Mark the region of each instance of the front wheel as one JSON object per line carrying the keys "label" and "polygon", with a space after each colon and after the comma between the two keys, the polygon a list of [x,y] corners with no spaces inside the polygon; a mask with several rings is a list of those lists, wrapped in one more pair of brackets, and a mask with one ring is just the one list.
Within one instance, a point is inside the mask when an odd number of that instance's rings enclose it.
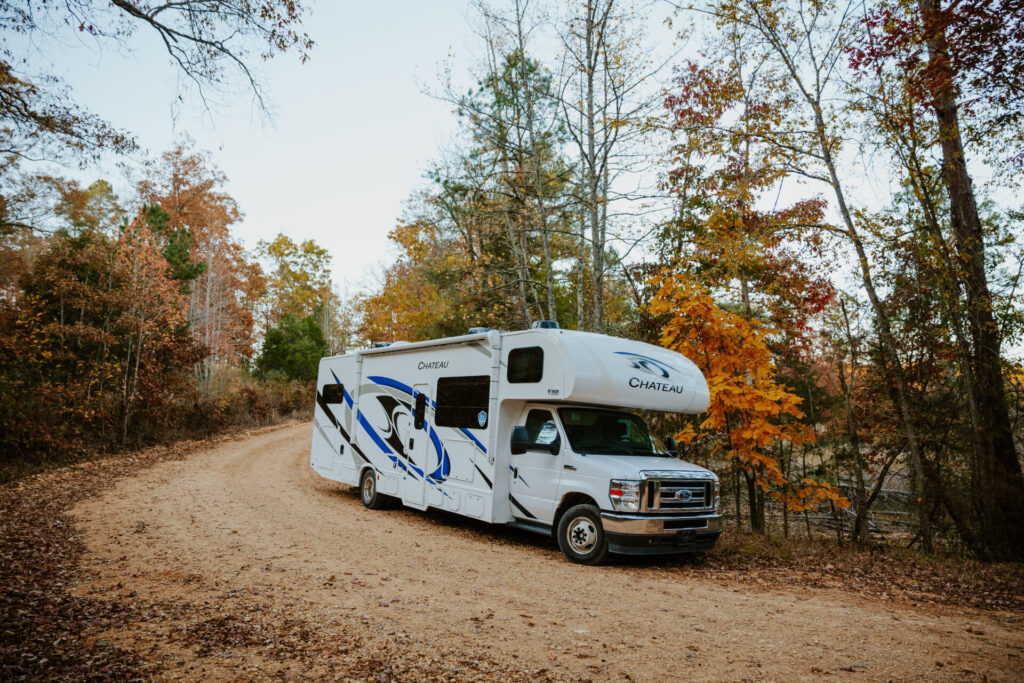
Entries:
{"label": "front wheel", "polygon": [[360,495],[363,505],[369,509],[378,510],[386,507],[386,501],[384,496],[377,491],[376,482],[376,471],[371,468],[366,468],[363,473],[360,482]]}
{"label": "front wheel", "polygon": [[604,561],[608,554],[608,546],[598,508],[589,504],[579,504],[566,511],[559,521],[557,532],[557,538],[560,549],[571,562],[588,565],[597,565]]}

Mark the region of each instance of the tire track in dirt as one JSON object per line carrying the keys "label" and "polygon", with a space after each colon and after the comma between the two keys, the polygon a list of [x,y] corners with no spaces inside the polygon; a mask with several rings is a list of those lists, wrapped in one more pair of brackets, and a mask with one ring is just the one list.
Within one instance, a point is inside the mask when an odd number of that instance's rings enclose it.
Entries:
{"label": "tire track in dirt", "polygon": [[[93,578],[75,588],[83,596],[119,592],[152,605],[186,603],[205,616],[220,610],[229,620],[294,618],[322,636],[305,660],[283,670],[316,678],[327,677],[364,649],[428,664],[437,676],[503,678],[515,672],[524,677],[662,680],[816,679],[825,674],[872,680],[1019,680],[1024,674],[1024,632],[986,612],[946,607],[911,607],[833,591],[795,587],[764,590],[707,579],[698,565],[678,560],[654,563],[623,560],[600,568],[568,564],[549,539],[433,511],[365,510],[353,489],[319,478],[308,466],[311,425],[305,424],[222,444],[182,461],[160,464],[73,508],[88,549],[82,563]],[[132,623],[103,635],[107,639],[168,660],[167,677],[264,677],[276,664],[249,639],[223,642],[198,652],[175,634],[200,628],[184,618]]]}

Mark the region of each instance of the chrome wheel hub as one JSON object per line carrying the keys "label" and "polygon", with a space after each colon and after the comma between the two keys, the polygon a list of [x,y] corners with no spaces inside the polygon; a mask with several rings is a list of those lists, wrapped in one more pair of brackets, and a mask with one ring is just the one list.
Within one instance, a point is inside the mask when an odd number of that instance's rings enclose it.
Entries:
{"label": "chrome wheel hub", "polygon": [[566,534],[569,545],[576,552],[582,554],[587,554],[596,546],[598,537],[598,531],[595,524],[588,518],[582,516],[573,519],[568,525]]}

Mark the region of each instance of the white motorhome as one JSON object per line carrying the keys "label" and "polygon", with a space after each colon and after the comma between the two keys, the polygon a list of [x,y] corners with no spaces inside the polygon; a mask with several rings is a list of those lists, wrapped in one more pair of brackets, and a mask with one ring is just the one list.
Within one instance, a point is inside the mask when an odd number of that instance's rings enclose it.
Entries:
{"label": "white motorhome", "polygon": [[325,478],[359,487],[363,505],[376,510],[395,500],[414,509],[437,508],[493,523],[512,525],[554,536],[568,559],[591,565],[602,561],[608,553],[649,554],[710,550],[721,532],[718,477],[708,470],[675,458],[631,409],[697,414],[708,408],[708,386],[697,367],[682,355],[656,346],[597,334],[549,328],[507,332],[487,330],[464,336],[414,343],[403,342],[320,360],[310,465]]}

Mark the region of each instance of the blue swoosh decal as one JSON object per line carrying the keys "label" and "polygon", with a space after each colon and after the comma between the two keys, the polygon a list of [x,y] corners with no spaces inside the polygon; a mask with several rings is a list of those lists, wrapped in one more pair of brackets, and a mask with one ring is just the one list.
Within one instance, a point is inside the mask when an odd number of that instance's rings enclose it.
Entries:
{"label": "blue swoosh decal", "polygon": [[431,427],[429,431],[431,441],[438,456],[438,466],[430,476],[437,481],[443,481],[449,476],[450,470],[450,460],[447,451],[442,448],[440,441],[434,429]]}
{"label": "blue swoosh decal", "polygon": [[619,351],[617,352],[612,352],[618,355],[633,356],[654,362],[655,363],[662,365],[678,372],[676,368],[661,360],[646,356],[641,354],[630,352]]}
{"label": "blue swoosh decal", "polygon": [[[424,425],[424,432],[429,429],[430,437],[438,453],[439,463],[434,472],[428,475],[420,468],[411,463],[407,463],[395,456],[385,443],[376,433],[359,411],[359,420],[371,437],[389,458],[404,469],[426,479],[435,484],[444,482],[450,472],[450,462],[447,452],[442,448],[435,432],[425,421]],[[397,389],[415,398],[421,392],[415,391],[408,385],[397,380],[382,376],[368,376],[367,379],[381,386],[385,386]],[[439,488],[442,493],[447,496],[448,494]]]}
{"label": "blue swoosh decal", "polygon": [[414,397],[412,388],[410,386],[398,381],[387,377],[379,376],[369,376],[366,378],[382,386],[387,386],[397,389]]}
{"label": "blue swoosh decal", "polygon": [[366,432],[388,458],[406,471],[422,477],[424,476],[422,470],[414,465],[405,463],[394,454],[383,439],[380,437],[364,417],[361,411],[358,411],[357,416],[358,421],[363,427]]}
{"label": "blue swoosh decal", "polygon": [[[342,385],[343,396],[344,400],[348,405],[351,408],[353,404],[353,400],[352,398],[345,389]],[[335,380],[336,384],[343,385],[342,383],[332,369],[331,374]]]}
{"label": "blue swoosh decal", "polygon": [[464,428],[460,428],[461,432],[472,440],[483,453],[486,454],[488,450],[484,446],[474,435]]}
{"label": "blue swoosh decal", "polygon": [[358,421],[363,427],[366,432],[382,451],[386,455],[392,454],[392,451],[384,440],[380,438],[380,437],[366,419],[362,412],[363,411],[358,411],[357,416]]}

